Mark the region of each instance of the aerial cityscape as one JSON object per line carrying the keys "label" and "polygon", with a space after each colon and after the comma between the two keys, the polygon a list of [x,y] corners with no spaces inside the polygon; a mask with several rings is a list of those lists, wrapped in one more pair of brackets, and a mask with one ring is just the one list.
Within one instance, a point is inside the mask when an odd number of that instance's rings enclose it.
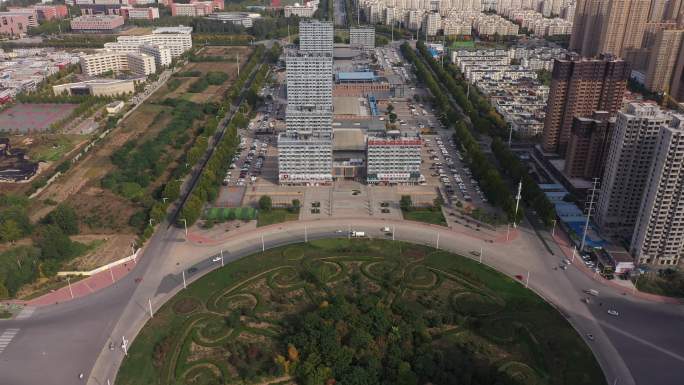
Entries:
{"label": "aerial cityscape", "polygon": [[229,384],[252,385],[678,385],[684,383],[684,49],[684,1],[673,0],[0,0],[0,385],[208,385]]}

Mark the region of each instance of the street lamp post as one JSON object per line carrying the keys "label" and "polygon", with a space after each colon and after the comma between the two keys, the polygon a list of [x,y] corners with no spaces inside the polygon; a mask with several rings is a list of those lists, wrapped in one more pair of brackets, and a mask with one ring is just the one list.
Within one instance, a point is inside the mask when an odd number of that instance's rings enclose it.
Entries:
{"label": "street lamp post", "polygon": [[185,270],[182,270],[182,275],[183,285],[184,289],[187,289],[186,281],[185,276]]}
{"label": "street lamp post", "polygon": [[110,274],[112,281],[112,283],[115,283],[115,279],[111,265],[109,268]]}
{"label": "street lamp post", "polygon": [[153,318],[153,311],[151,302],[151,298],[148,298],[148,303],[150,315],[150,318]]}
{"label": "street lamp post", "polygon": [[184,223],[185,236],[186,238],[188,237],[187,220],[184,218],[179,219],[182,220]]}
{"label": "street lamp post", "polygon": [[70,282],[70,277],[67,276],[67,281],[70,294],[72,299],[74,298],[74,296]]}
{"label": "street lamp post", "polygon": [[552,234],[552,236],[555,236],[555,229],[557,221],[555,218],[553,221]]}
{"label": "street lamp post", "polygon": [[527,273],[525,285],[525,288],[528,288],[529,283],[530,273],[528,269]]}
{"label": "street lamp post", "polygon": [[393,224],[392,231],[392,239],[394,242],[395,238],[395,227]]}
{"label": "street lamp post", "polygon": [[262,233],[261,238],[262,248],[262,252],[265,252],[265,248],[264,237]]}
{"label": "street lamp post", "polygon": [[437,232],[436,245],[436,249],[439,249],[439,244],[440,234],[441,233]]}
{"label": "street lamp post", "polygon": [[507,228],[506,241],[509,241],[510,229],[510,223],[508,223],[507,226]]}
{"label": "street lamp post", "polygon": [[305,243],[308,243],[308,236],[307,225],[305,225],[304,228],[304,233]]}
{"label": "street lamp post", "polygon": [[480,264],[482,263],[483,253],[483,247],[480,248],[479,258],[479,262]]}
{"label": "street lamp post", "polygon": [[220,251],[221,263],[222,268],[224,265],[224,263],[223,250]]}

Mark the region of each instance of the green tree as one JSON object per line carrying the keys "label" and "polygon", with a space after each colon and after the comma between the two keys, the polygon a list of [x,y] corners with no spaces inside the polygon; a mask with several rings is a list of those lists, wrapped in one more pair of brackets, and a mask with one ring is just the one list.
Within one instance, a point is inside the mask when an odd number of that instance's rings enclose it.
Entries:
{"label": "green tree", "polygon": [[10,294],[8,290],[2,281],[0,281],[0,299],[6,299],[10,298]]}
{"label": "green tree", "polygon": [[400,207],[402,211],[410,211],[413,205],[412,200],[410,195],[402,195],[400,201]]}
{"label": "green tree", "polygon": [[52,260],[56,262],[62,261],[70,258],[75,255],[76,249],[74,244],[58,225],[51,224],[41,227],[36,236],[34,243],[37,247],[41,249],[41,260]]}
{"label": "green tree", "polygon": [[272,201],[271,197],[267,195],[262,195],[264,196],[261,196],[258,202],[258,205],[260,209],[267,212],[271,210],[272,208]]}
{"label": "green tree", "polygon": [[0,224],[0,239],[4,242],[14,242],[22,237],[22,232],[17,223],[13,219],[8,219]]}
{"label": "green tree", "polygon": [[300,201],[297,199],[293,199],[292,202],[291,207],[293,212],[299,212],[301,205]]}
{"label": "green tree", "polygon": [[392,112],[393,113],[389,113],[389,119],[390,123],[395,123],[397,119],[397,114],[396,114]]}
{"label": "green tree", "polygon": [[44,221],[45,223],[57,225],[66,235],[74,235],[79,233],[79,227],[77,215],[74,209],[70,206],[66,204],[60,204],[51,212],[47,215]]}

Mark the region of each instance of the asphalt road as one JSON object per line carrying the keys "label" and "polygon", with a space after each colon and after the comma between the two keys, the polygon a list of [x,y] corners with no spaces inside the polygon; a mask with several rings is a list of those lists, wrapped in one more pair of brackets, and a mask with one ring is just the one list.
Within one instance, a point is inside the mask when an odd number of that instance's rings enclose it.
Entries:
{"label": "asphalt road", "polygon": [[[684,339],[681,332],[684,316],[683,307],[635,300],[610,287],[600,287],[585,274],[573,267],[565,271],[552,269],[561,261],[559,257],[550,255],[533,232],[523,228],[517,240],[507,244],[492,244],[448,230],[410,222],[363,219],[294,222],[256,229],[214,246],[193,246],[184,241],[183,231],[172,228],[158,231],[151,240],[133,272],[113,286],[87,297],[62,304],[39,309],[29,319],[0,322],[0,328],[17,328],[21,330],[0,357],[0,371],[3,385],[44,384],[81,384],[77,374],[83,371],[89,378],[88,384],[107,384],[107,380],[113,381],[124,353],[119,347],[122,335],[131,341],[149,318],[148,298],[156,309],[183,287],[182,270],[187,272],[185,277],[188,284],[213,269],[221,266],[210,259],[224,249],[224,263],[269,248],[291,243],[314,239],[346,236],[349,228],[366,232],[370,237],[391,238],[381,233],[380,227],[395,226],[395,239],[437,246],[439,232],[439,247],[465,255],[484,247],[483,262],[511,276],[530,274],[529,287],[539,293],[558,308],[581,334],[592,333],[596,339],[589,342],[611,384],[617,379],[619,384],[671,385],[679,383],[678,375],[684,365]],[[588,305],[580,301],[585,288],[599,288],[602,307],[595,303]],[[614,308],[621,313],[617,318],[607,315],[606,308]],[[109,340],[116,341],[116,350],[109,351]]]}

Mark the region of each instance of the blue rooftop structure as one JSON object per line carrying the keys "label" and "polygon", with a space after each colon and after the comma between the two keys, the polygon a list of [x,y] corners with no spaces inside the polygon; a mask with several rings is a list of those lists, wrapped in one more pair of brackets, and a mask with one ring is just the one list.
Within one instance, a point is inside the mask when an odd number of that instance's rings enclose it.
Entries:
{"label": "blue rooftop structure", "polygon": [[338,72],[337,77],[338,81],[345,82],[371,82],[377,80],[377,76],[371,71],[364,71],[362,72]]}

